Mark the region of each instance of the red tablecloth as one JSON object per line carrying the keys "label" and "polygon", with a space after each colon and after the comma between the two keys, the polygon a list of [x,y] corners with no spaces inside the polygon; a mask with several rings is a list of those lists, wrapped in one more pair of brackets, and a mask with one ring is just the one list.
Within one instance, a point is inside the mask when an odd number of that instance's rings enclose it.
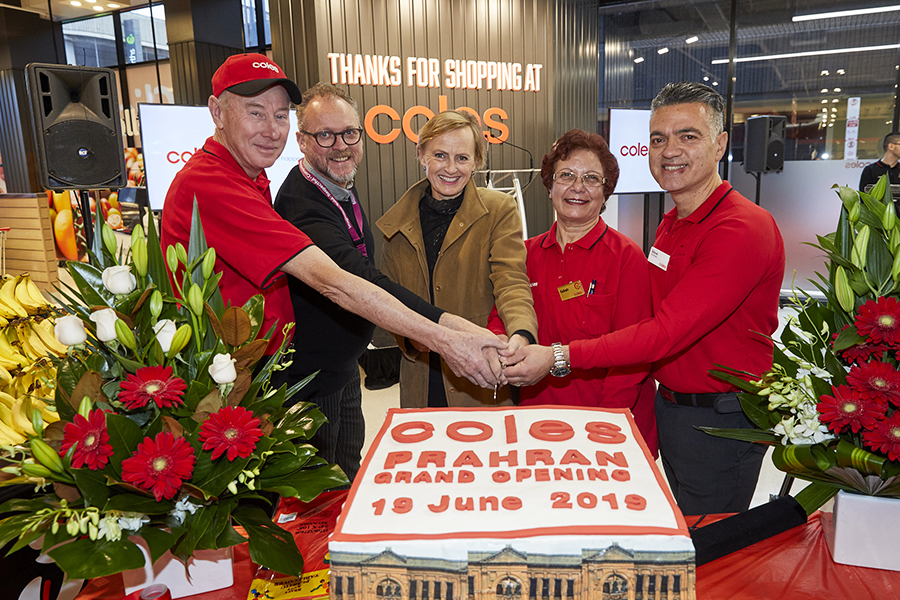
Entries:
{"label": "red tablecloth", "polygon": [[[900,572],[845,566],[833,562],[825,541],[820,521],[821,513],[815,513],[805,525],[790,530],[697,568],[697,600],[883,600],[900,598]],[[247,545],[235,546],[235,584],[230,588],[193,596],[190,600],[246,600],[256,567],[249,559]],[[91,581],[77,598],[84,600],[120,600],[124,595],[121,575]],[[688,516],[689,525],[694,521]],[[893,548],[885,551],[898,552]]]}

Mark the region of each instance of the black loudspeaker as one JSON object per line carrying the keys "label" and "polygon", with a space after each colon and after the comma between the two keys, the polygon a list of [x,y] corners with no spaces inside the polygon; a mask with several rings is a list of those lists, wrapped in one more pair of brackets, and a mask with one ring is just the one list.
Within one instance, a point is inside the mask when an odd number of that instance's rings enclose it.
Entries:
{"label": "black loudspeaker", "polygon": [[35,129],[41,184],[48,189],[101,189],[126,187],[127,176],[114,72],[110,69],[35,63],[26,66],[26,77]]}
{"label": "black loudspeaker", "polygon": [[747,119],[745,129],[744,154],[744,164],[745,172],[763,173],[772,172],[782,172],[784,162],[786,116],[769,116],[752,117]]}

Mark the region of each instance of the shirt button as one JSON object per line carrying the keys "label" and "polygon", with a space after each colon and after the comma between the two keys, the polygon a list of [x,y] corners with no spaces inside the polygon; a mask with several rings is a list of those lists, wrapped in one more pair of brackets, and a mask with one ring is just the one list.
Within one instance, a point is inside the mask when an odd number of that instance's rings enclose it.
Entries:
{"label": "shirt button", "polygon": [[462,222],[460,222],[459,224],[459,228],[460,226],[461,228],[465,226],[466,225]]}
{"label": "shirt button", "polygon": [[452,387],[448,389],[450,393],[455,393],[456,391],[456,389]]}
{"label": "shirt button", "polygon": [[435,286],[435,290],[438,291],[440,291],[442,288],[443,287],[439,284]]}

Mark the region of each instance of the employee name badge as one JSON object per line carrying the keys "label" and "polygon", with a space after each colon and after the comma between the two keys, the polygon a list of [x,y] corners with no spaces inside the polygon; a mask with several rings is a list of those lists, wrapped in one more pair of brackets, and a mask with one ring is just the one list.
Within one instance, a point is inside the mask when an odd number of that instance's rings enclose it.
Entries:
{"label": "employee name badge", "polygon": [[566,301],[581,296],[585,294],[583,287],[579,280],[557,287],[562,301]]}
{"label": "employee name badge", "polygon": [[655,247],[651,248],[647,261],[666,272],[670,257],[669,255]]}

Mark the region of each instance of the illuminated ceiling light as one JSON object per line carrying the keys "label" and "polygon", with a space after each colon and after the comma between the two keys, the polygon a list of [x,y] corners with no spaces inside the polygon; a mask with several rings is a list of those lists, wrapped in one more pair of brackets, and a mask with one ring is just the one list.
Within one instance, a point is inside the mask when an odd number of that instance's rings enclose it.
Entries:
{"label": "illuminated ceiling light", "polygon": [[822,88],[824,89],[821,89],[820,93],[827,93],[828,91],[828,89],[826,88]]}
{"label": "illuminated ceiling light", "polygon": [[[872,51],[891,50],[900,48],[900,44],[888,44],[886,45],[842,48],[826,50],[779,54],[735,58],[735,63],[792,58],[837,54],[851,53]],[[730,61],[727,59],[715,59],[710,63],[714,65],[721,64],[726,64]]]}
{"label": "illuminated ceiling light", "polygon": [[843,69],[838,69],[837,72],[838,75],[843,75],[845,74],[845,70]]}
{"label": "illuminated ceiling light", "polygon": [[837,112],[837,108],[834,107],[830,110],[833,112]]}
{"label": "illuminated ceiling light", "polygon": [[73,6],[74,6],[78,7],[81,6],[81,2],[77,0],[73,0],[69,3]]}
{"label": "illuminated ceiling light", "polygon": [[833,89],[834,94],[835,93],[837,93],[841,92],[841,88],[837,87]]}
{"label": "illuminated ceiling light", "polygon": [[91,8],[96,11],[102,11],[104,7],[96,5],[92,5],[92,7]]}
{"label": "illuminated ceiling light", "polygon": [[714,81],[712,84],[713,86],[717,86],[719,85],[718,82]]}
{"label": "illuminated ceiling light", "polygon": [[827,99],[823,99],[821,102],[822,104],[826,104],[828,101]]}
{"label": "illuminated ceiling light", "polygon": [[704,76],[703,79],[705,81],[709,81],[710,78],[708,76]]}
{"label": "illuminated ceiling light", "polygon": [[897,5],[893,6],[888,6],[862,9],[858,9],[830,12],[805,15],[796,15],[792,18],[792,22],[798,22],[823,19],[836,18],[840,18],[844,17],[900,11],[900,6]]}
{"label": "illuminated ceiling light", "polygon": [[691,44],[696,42],[699,40],[698,36],[692,36],[688,38],[685,41],[686,44]]}
{"label": "illuminated ceiling light", "polygon": [[833,98],[832,103],[836,103],[839,102],[839,99],[834,99]]}
{"label": "illuminated ceiling light", "polygon": [[669,49],[665,47],[660,49],[656,51],[661,55],[669,52]]}
{"label": "illuminated ceiling light", "polygon": [[826,112],[827,114],[828,110],[827,108],[826,108],[822,108],[822,112]]}
{"label": "illuminated ceiling light", "polygon": [[830,74],[828,70],[822,70],[820,73],[821,76],[827,76]]}
{"label": "illuminated ceiling light", "polygon": [[638,64],[639,63],[644,62],[644,58],[643,57],[639,57],[634,59],[634,63]]}

